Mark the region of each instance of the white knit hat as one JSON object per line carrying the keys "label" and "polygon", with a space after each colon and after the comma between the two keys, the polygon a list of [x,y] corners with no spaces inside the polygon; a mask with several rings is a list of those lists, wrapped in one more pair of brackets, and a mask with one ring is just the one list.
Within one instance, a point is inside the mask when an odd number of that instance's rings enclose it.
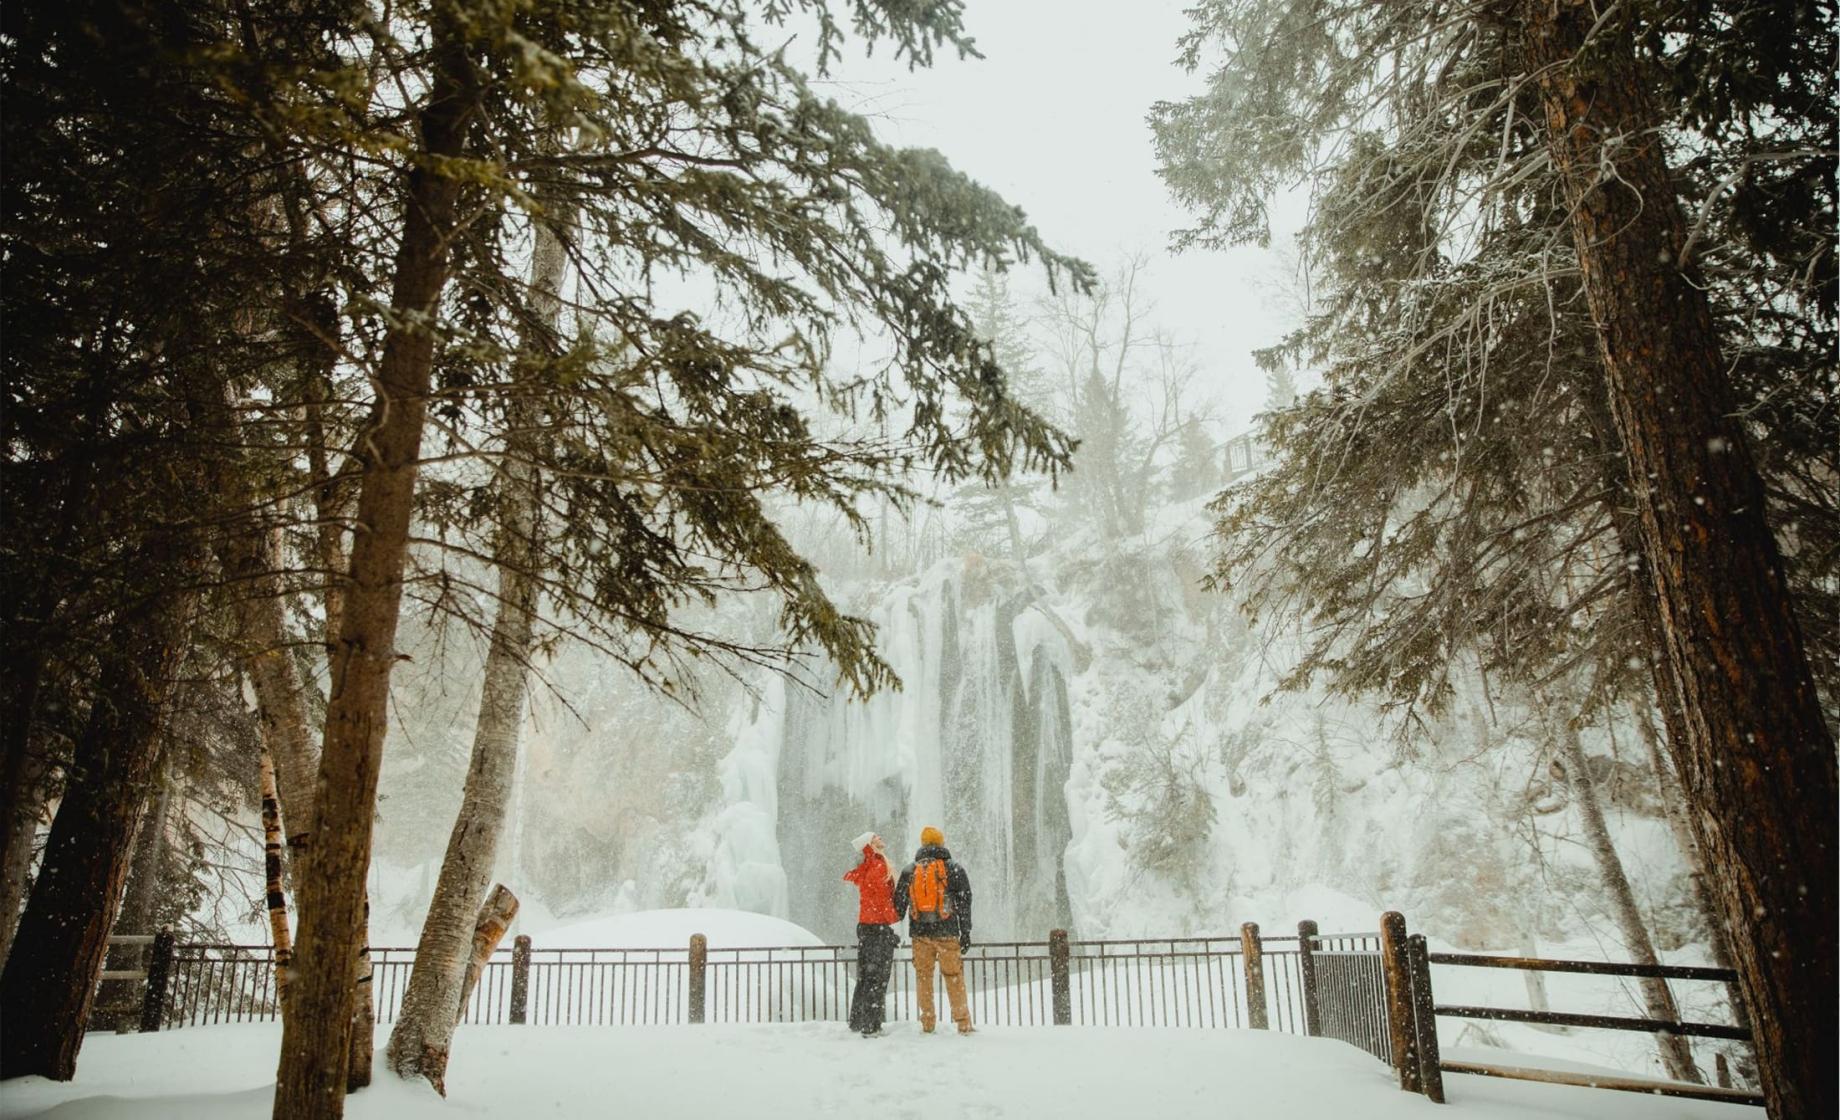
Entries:
{"label": "white knit hat", "polygon": [[873,831],[867,831],[857,837],[852,842],[853,850],[859,852],[870,844],[875,839],[876,835]]}

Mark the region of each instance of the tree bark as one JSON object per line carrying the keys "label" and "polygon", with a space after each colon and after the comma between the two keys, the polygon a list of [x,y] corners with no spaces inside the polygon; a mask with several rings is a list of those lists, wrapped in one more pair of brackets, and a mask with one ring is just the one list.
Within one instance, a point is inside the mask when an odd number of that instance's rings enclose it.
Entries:
{"label": "tree bark", "polygon": [[312,480],[316,520],[315,542],[323,579],[324,633],[328,657],[339,629],[344,597],[343,590],[347,564],[341,524],[346,502],[338,479],[331,473],[324,419],[325,398],[328,392],[327,377],[322,371],[310,371],[306,380],[304,412],[310,476]]}
{"label": "tree bark", "polygon": [[[286,909],[281,842],[285,843],[287,865],[299,873],[309,844],[317,774],[318,749],[313,738],[304,682],[289,646],[285,615],[286,591],[280,578],[281,544],[278,531],[255,523],[233,526],[215,542],[215,550],[231,591],[241,665],[256,701],[257,724],[264,748],[261,758],[261,792],[265,842],[266,902],[275,954],[277,999],[284,1019],[288,1013],[287,986],[293,956]],[[222,485],[228,507],[248,516],[256,505],[243,470],[226,471]],[[239,423],[226,391],[216,422],[226,431],[235,432]]]}
{"label": "tree bark", "polygon": [[437,17],[432,48],[434,71],[420,122],[425,156],[410,174],[403,236],[396,258],[391,320],[376,375],[377,399],[366,434],[357,447],[362,470],[356,524],[336,646],[313,825],[314,843],[296,880],[299,927],[290,1017],[285,1021],[273,1114],[279,1120],[335,1120],[343,1114],[353,1001],[352,967],[364,942],[364,897],[388,696],[413,500],[435,341],[430,329],[449,275],[449,239],[454,231],[461,183],[439,172],[439,159],[460,156],[477,97],[470,61],[457,28]]}
{"label": "tree bark", "polygon": [[[298,863],[310,833],[317,772],[317,747],[314,743],[304,684],[288,643],[285,621],[285,593],[279,577],[279,540],[274,532],[254,525],[246,532],[230,532],[217,543],[217,553],[226,578],[234,584],[232,596],[237,623],[242,665],[257,703],[257,722],[274,771],[281,820],[286,827],[290,862]],[[253,498],[245,493],[232,496],[235,509],[248,509]]]}
{"label": "tree bark", "polygon": [[389,1042],[388,1061],[393,1071],[404,1077],[423,1076],[444,1096],[444,1077],[477,914],[488,885],[508,813],[525,707],[538,585],[534,569],[540,525],[540,479],[530,456],[538,413],[531,400],[532,366],[547,352],[560,308],[559,296],[566,256],[563,243],[551,226],[539,222],[532,264],[532,320],[520,345],[520,374],[515,376],[507,416],[504,462],[498,476],[500,519],[494,557],[499,579],[499,602],[485,666],[481,700],[464,794],[420,940],[400,1015]]}
{"label": "tree bark", "polygon": [[[128,871],[130,853],[162,743],[166,701],[189,638],[197,597],[195,591],[163,591],[114,627],[92,709],[74,750],[71,776],[47,843],[43,865],[21,921],[0,984],[0,1079],[35,1073],[58,1081],[72,1078]],[[195,587],[203,557],[181,533],[178,539],[153,545]],[[142,572],[173,572],[157,554],[133,569]]]}
{"label": "tree bark", "polygon": [[[516,895],[499,883],[488,894],[473,923],[467,951],[462,961],[461,978],[454,991],[442,992],[437,995],[453,995],[455,1002],[445,1008],[425,992],[420,1008],[429,1016],[443,1016],[447,1022],[445,1028],[435,1032],[415,1031],[413,1036],[405,1035],[399,1023],[390,1040],[390,1060],[392,1069],[403,1077],[418,1076],[425,1077],[440,1095],[445,1096],[444,1076],[452,1034],[464,1017],[467,1004],[480,976],[517,913],[519,906]],[[408,1037],[422,1038],[426,1049],[418,1055],[409,1055],[414,1061],[398,1069],[397,1048]],[[417,967],[422,963],[418,950]]]}
{"label": "tree bark", "polygon": [[260,782],[261,812],[264,831],[264,865],[266,885],[265,899],[274,954],[276,998],[285,1018],[292,955],[292,940],[288,921],[286,897],[283,887],[283,852],[285,844],[275,768],[270,751],[265,746],[260,759]]}
{"label": "tree bark", "polygon": [[[30,587],[12,587],[0,627],[0,642],[5,650],[5,672],[0,674],[0,825],[0,968],[8,958],[15,930],[26,900],[26,885],[39,828],[45,822],[49,796],[48,781],[56,768],[34,748],[33,734],[59,606],[70,590],[70,573],[60,565],[51,565],[30,575]],[[71,556],[85,520],[77,514],[92,498],[97,469],[92,456],[80,453],[62,467],[53,505],[58,512],[53,539],[45,544],[44,556]],[[99,419],[107,407],[93,398],[85,422],[77,431],[79,445],[99,439]]]}
{"label": "tree bark", "polygon": [[[328,343],[316,349],[319,364],[304,371],[304,407],[306,443],[316,518],[315,548],[322,575],[323,643],[330,671],[334,668],[336,639],[340,631],[348,572],[343,523],[349,499],[343,479],[331,472],[324,411],[337,349]],[[369,894],[363,902],[364,922],[359,934],[361,947],[354,969],[346,1079],[347,1093],[371,1084],[375,1019],[372,961],[368,945]],[[303,304],[321,340],[336,338],[338,328],[336,311],[328,294],[318,293]],[[303,827],[289,833],[289,864],[299,866],[311,834]],[[313,792],[317,774],[316,762],[310,754],[304,757],[312,768],[306,788]],[[304,812],[284,819],[300,820],[310,815]],[[290,664],[296,683],[299,670]],[[315,801],[308,799],[309,812]]]}
{"label": "tree bark", "polygon": [[[1664,813],[1678,848],[1688,867],[1688,875],[1696,905],[1707,923],[1712,959],[1717,967],[1729,969],[1733,967],[1728,937],[1711,888],[1707,869],[1689,820],[1687,801],[1667,760],[1660,736],[1646,714],[1637,712],[1634,721],[1648,755],[1664,807]],[[1757,1071],[1754,1054],[1743,1042],[1725,1044],[1746,1083],[1755,1084]],[[1734,1025],[1749,1031],[1751,1023],[1740,986],[1735,982],[1727,984],[1727,1001]]]}
{"label": "tree bark", "polygon": [[1538,75],[1554,164],[1563,184],[1587,299],[1598,329],[1613,415],[1628,458],[1640,528],[1639,539],[1659,617],[1660,655],[1668,693],[1678,702],[1685,734],[1670,741],[1752,1018],[1764,1096],[1773,1118],[1832,1116],[1839,1110],[1832,1057],[1840,1043],[1836,1028],[1835,743],[1822,717],[1776,543],[1766,523],[1763,486],[1738,419],[1707,297],[1675,263],[1685,240],[1685,225],[1627,28],[1613,16],[1600,26],[1581,0],[1527,0],[1521,11],[1529,62]]}
{"label": "tree bark", "polygon": [[346,1068],[345,1091],[351,1093],[369,1085],[372,1080],[375,1042],[374,970],[368,942],[368,922],[370,906],[367,888],[363,895],[358,940],[359,946],[352,974],[352,988]]}
{"label": "tree bark", "polygon": [[469,1000],[484,970],[518,912],[519,904],[515,894],[501,884],[497,884],[488,895],[475,922],[470,958],[467,963],[456,1014],[456,1022],[463,1018]]}
{"label": "tree bark", "polygon": [[[1600,800],[1577,729],[1568,719],[1557,728],[1559,751],[1567,782],[1580,811],[1588,845],[1594,857],[1612,910],[1625,944],[1635,963],[1646,965],[1661,964],[1621,860],[1613,843]],[[1665,1073],[1672,1080],[1700,1084],[1704,1082],[1693,1061],[1690,1043],[1685,1037],[1671,1034],[1654,1035]],[[1680,1021],[1679,1010],[1665,979],[1643,978],[1637,982],[1643,998],[1647,1018]]]}
{"label": "tree bark", "polygon": [[9,750],[7,762],[14,770],[6,783],[8,799],[1,810],[0,831],[0,969],[10,955],[13,938],[24,903],[38,829],[44,820],[48,800],[46,786],[48,768],[42,758],[27,751],[21,729],[21,747],[16,759]]}
{"label": "tree bark", "polygon": [[[167,843],[167,824],[172,796],[170,767],[161,767],[154,780],[160,789],[135,838],[122,904],[111,931],[129,934],[150,934],[155,932],[155,901],[162,891]],[[107,1025],[118,1032],[135,1030],[140,1022],[143,982],[131,980],[104,981],[97,992],[92,1029]],[[148,947],[136,945],[113,946],[105,956],[105,967],[126,970],[144,967],[149,953]]]}

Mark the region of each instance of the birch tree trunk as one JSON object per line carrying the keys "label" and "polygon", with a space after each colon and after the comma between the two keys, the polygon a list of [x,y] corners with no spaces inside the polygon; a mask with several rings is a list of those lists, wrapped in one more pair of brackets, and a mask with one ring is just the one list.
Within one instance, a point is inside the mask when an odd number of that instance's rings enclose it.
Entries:
{"label": "birch tree trunk", "polygon": [[270,750],[265,747],[260,756],[260,782],[261,812],[264,831],[264,865],[266,885],[266,905],[274,953],[276,997],[285,1018],[292,953],[292,940],[288,922],[286,898],[283,886],[283,851],[285,845],[275,767]]}
{"label": "birch tree trunk", "polygon": [[[285,593],[277,573],[281,565],[277,532],[255,525],[246,532],[228,534],[216,544],[219,563],[235,586],[232,598],[238,633],[241,663],[256,701],[257,724],[274,773],[279,813],[291,865],[301,862],[310,836],[317,775],[318,747],[314,741],[304,682],[289,646],[285,623]],[[242,493],[235,508],[247,510],[250,496]]]}
{"label": "birch tree trunk", "polygon": [[[1566,780],[1579,807],[1587,839],[1625,944],[1636,964],[1659,965],[1659,960],[1621,860],[1614,847],[1598,793],[1577,730],[1570,720],[1561,720],[1556,731]],[[1679,1035],[1655,1034],[1656,1044],[1668,1078],[1698,1084],[1704,1082],[1693,1062],[1689,1040]],[[1644,978],[1637,980],[1648,1018],[1679,1021],[1679,1010],[1665,979]]]}
{"label": "birch tree trunk", "polygon": [[454,232],[461,184],[439,172],[440,160],[463,154],[466,130],[478,104],[475,76],[458,28],[444,16],[433,21],[431,89],[420,118],[424,155],[409,176],[403,236],[396,258],[390,321],[375,379],[378,400],[357,451],[361,464],[357,520],[336,645],[312,831],[314,843],[296,877],[300,917],[290,1014],[284,1024],[273,1115],[279,1120],[335,1120],[342,1115],[352,1029],[352,965],[363,945],[366,880],[406,555],[435,340],[430,328],[449,277],[449,242]]}
{"label": "birch tree trunk", "polygon": [[[289,645],[285,615],[285,589],[280,578],[281,546],[279,531],[257,524],[235,526],[215,542],[219,564],[229,582],[242,668],[256,702],[256,722],[263,745],[260,775],[265,847],[266,901],[275,953],[277,997],[284,1020],[288,1012],[287,987],[292,958],[285,899],[282,850],[285,843],[286,864],[299,871],[308,848],[317,776],[317,746],[313,739],[304,681]],[[242,470],[223,472],[226,504],[237,511],[253,510],[256,502]],[[240,425],[227,389],[217,423],[234,434]]]}
{"label": "birch tree trunk", "polygon": [[1768,1113],[1779,1120],[1840,1114],[1833,1064],[1840,1033],[1834,1012],[1840,872],[1836,862],[1836,746],[1819,705],[1777,543],[1767,522],[1764,487],[1739,419],[1708,297],[1679,260],[1688,232],[1663,146],[1665,139],[1631,40],[1631,14],[1576,0],[1525,0],[1516,12],[1531,72],[1537,75],[1553,163],[1564,191],[1585,294],[1596,325],[1613,418],[1625,450],[1651,595],[1656,605],[1666,704],[1678,704],[1684,735],[1668,736],[1750,1012]]}
{"label": "birch tree trunk", "polygon": [[444,1096],[444,1075],[464,983],[474,927],[493,869],[499,841],[507,819],[527,694],[528,668],[538,587],[533,567],[540,524],[540,480],[528,454],[538,413],[531,398],[531,368],[549,349],[560,306],[558,298],[566,259],[565,247],[552,226],[539,221],[532,263],[532,318],[520,347],[521,374],[514,376],[508,407],[504,462],[497,478],[500,518],[494,557],[499,579],[499,602],[485,666],[480,707],[464,794],[417,949],[411,977],[387,1051],[391,1069],[404,1078],[423,1076]]}

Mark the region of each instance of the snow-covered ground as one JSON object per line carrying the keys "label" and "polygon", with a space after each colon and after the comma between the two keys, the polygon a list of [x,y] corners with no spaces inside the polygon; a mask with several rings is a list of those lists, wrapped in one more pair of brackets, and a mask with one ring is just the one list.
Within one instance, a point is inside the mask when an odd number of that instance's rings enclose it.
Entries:
{"label": "snow-covered ground", "polygon": [[[1692,1120],[1761,1120],[1756,1108],[1461,1076],[1448,1078],[1446,1107],[1400,1092],[1387,1068],[1349,1045],[1268,1032],[1108,1028],[988,1028],[967,1039],[948,1032],[927,1036],[906,1022],[869,1041],[832,1022],[773,1026],[714,1025],[653,1028],[467,1027],[457,1035],[445,1102],[423,1084],[398,1081],[378,1063],[378,1083],[350,1099],[346,1114],[356,1120],[449,1120],[456,1117],[642,1117],[652,1120],[725,1118],[808,1120],[825,1117],[1102,1120],[1312,1116],[1374,1120],[1393,1118]],[[0,1083],[0,1118],[71,1120],[255,1120],[269,1115],[279,1027],[264,1025],[186,1029],[151,1035],[94,1035],[85,1043],[77,1079],[67,1085],[31,1078]]]}

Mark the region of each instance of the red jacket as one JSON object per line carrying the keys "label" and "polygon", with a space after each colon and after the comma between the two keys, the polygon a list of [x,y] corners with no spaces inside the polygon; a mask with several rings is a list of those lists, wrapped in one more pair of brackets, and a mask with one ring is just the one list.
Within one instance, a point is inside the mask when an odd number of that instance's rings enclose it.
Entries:
{"label": "red jacket", "polygon": [[843,879],[857,886],[860,898],[858,922],[865,924],[890,925],[899,920],[893,902],[893,885],[887,861],[867,845],[863,850],[864,858],[860,864],[844,874]]}

